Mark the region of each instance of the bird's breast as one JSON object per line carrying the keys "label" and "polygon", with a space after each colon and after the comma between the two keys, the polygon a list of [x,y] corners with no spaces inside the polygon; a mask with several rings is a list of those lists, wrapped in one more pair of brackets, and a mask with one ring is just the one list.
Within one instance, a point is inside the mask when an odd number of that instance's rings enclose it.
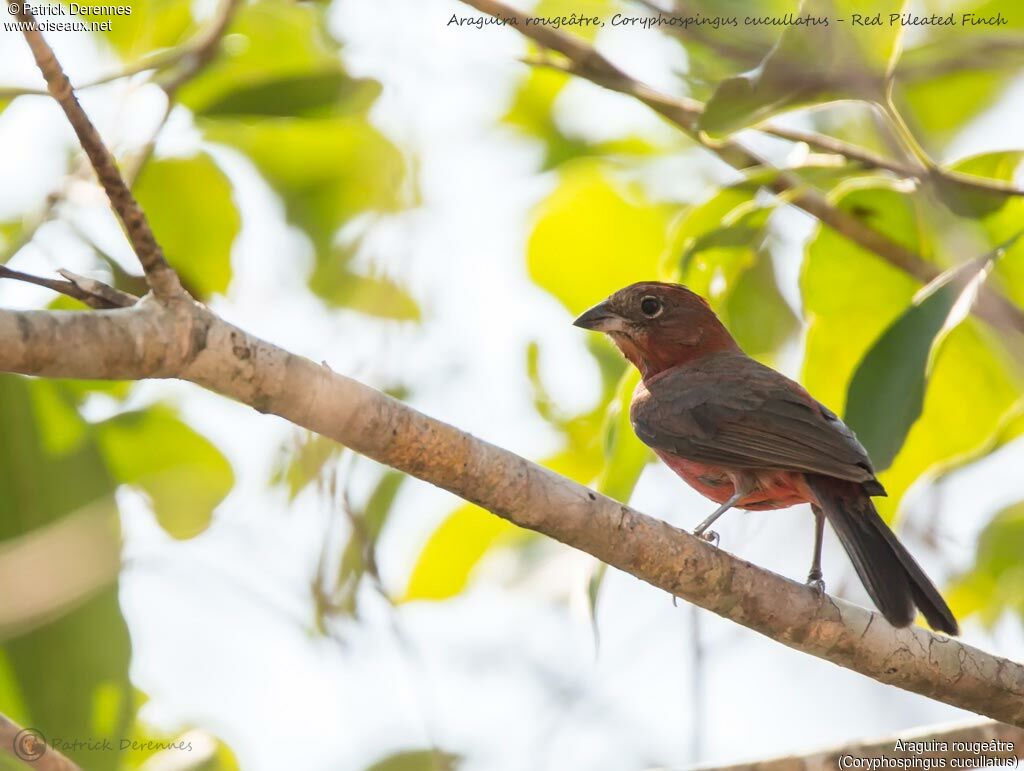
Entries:
{"label": "bird's breast", "polygon": [[738,473],[753,477],[754,490],[735,505],[740,508],[752,510],[769,510],[789,507],[801,503],[813,501],[813,496],[807,487],[803,474],[779,469],[744,470],[737,472],[721,467],[691,461],[666,452],[655,450],[656,454],[679,476],[702,495],[717,503],[723,503],[735,493],[733,478]]}

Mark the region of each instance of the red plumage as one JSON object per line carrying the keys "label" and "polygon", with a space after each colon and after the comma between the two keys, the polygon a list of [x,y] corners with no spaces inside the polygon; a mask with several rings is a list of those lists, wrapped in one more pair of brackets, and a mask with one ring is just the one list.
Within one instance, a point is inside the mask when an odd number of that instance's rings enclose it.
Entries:
{"label": "red plumage", "polygon": [[705,300],[681,285],[646,281],[626,287],[577,318],[576,325],[606,333],[643,376],[632,401],[631,417],[635,433],[676,473],[701,494],[722,505],[696,529],[699,535],[730,507],[767,511],[809,502],[816,519],[815,548],[808,582],[821,587],[820,553],[823,523],[827,518],[841,540],[870,596],[888,621],[896,626],[908,626],[917,607],[933,628],[956,635],[957,622],[936,588],[876,512],[869,496],[885,494],[863,446],[837,416],[814,399],[802,386],[745,355]]}

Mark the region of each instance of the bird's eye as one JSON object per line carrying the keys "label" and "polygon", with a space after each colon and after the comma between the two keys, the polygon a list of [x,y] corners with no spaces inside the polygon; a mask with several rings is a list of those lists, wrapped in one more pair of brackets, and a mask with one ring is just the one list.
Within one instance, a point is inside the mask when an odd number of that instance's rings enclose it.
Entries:
{"label": "bird's eye", "polygon": [[655,318],[662,312],[663,308],[662,302],[654,296],[646,296],[641,299],[640,308],[643,314],[649,318]]}

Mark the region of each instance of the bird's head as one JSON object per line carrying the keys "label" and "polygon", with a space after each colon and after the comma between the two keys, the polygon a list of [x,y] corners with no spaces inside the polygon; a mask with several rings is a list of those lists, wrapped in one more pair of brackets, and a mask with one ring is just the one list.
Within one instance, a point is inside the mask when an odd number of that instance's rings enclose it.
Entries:
{"label": "bird's head", "polygon": [[721,351],[739,350],[734,340],[704,299],[682,285],[658,282],[641,282],[625,287],[580,315],[573,323],[578,327],[605,333],[646,378],[666,369]]}

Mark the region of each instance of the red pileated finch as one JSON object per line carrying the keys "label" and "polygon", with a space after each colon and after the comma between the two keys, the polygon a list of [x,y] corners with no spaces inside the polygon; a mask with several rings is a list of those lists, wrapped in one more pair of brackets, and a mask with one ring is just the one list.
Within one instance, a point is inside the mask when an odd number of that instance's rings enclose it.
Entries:
{"label": "red pileated finch", "polygon": [[624,288],[575,319],[575,326],[606,333],[643,377],[634,394],[630,417],[637,436],[691,487],[720,505],[694,532],[713,539],[707,528],[728,509],[771,510],[809,502],[815,517],[815,541],[808,583],[822,591],[821,550],[825,518],[831,523],[872,600],[893,627],[909,626],[919,608],[933,629],[956,635],[957,621],[934,585],[878,514],[869,496],[885,494],[866,452],[851,430],[796,382],[746,356],[703,298],[681,285],[645,281]]}

